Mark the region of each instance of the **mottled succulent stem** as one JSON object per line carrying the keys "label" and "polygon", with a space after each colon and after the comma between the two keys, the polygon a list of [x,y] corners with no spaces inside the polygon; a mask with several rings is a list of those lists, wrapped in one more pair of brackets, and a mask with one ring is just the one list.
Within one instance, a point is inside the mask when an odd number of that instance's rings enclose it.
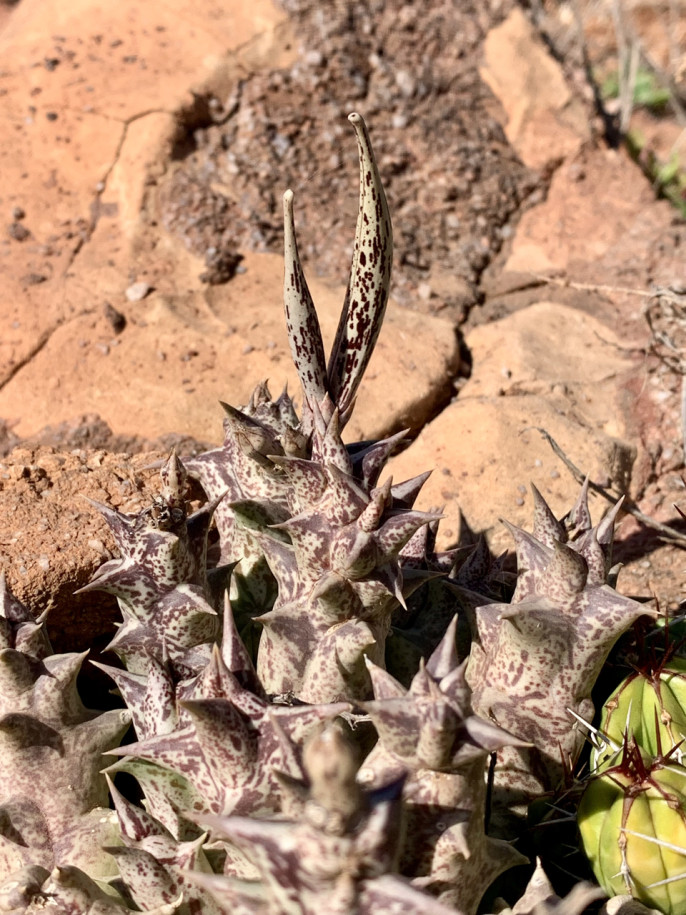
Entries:
{"label": "mottled succulent stem", "polygon": [[305,428],[312,428],[312,403],[323,404],[328,392],[326,382],[326,363],[320,326],[315,308],[300,261],[295,233],[293,210],[293,191],[287,190],[283,197],[284,223],[284,309],[292,358],[300,379],[304,397],[302,422]]}
{"label": "mottled succulent stem", "polygon": [[360,177],[360,199],[352,266],[345,300],[328,367],[328,384],[332,399],[339,409],[342,427],[351,414],[355,395],[376,343],[385,312],[390,286],[393,241],[390,216],[384,191],[365,122],[359,114],[353,112],[348,118],[356,132],[359,151]]}

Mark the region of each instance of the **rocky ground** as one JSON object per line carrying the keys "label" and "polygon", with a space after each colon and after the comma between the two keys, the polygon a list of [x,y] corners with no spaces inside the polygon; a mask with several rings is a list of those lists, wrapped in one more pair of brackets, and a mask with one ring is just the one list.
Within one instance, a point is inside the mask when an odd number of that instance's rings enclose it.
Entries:
{"label": "rocky ground", "polygon": [[[608,2],[582,5],[383,0],[325,5],[310,0],[165,3],[24,0],[0,5],[0,109],[6,128],[0,136],[0,315],[1,560],[11,587],[36,607],[50,607],[56,647],[92,644],[115,616],[112,606],[71,597],[113,547],[85,495],[134,511],[149,500],[155,472],[148,466],[174,443],[187,454],[221,438],[221,400],[241,405],[259,380],[298,390],[289,360],[281,310],[281,193],[293,187],[299,240],[326,339],[334,335],[351,251],[357,202],[356,148],[345,114],[358,109],[367,119],[389,198],[396,242],[394,284],[388,316],[349,434],[365,438],[409,427],[412,445],[393,462],[395,478],[433,468],[423,505],[444,505],[443,544],[483,529],[495,551],[512,545],[500,519],[529,524],[533,481],[560,515],[573,504],[579,484],[540,431],[545,429],[572,463],[609,494],[624,493],[650,518],[686,532],[675,505],[684,507],[682,401],[686,222],[645,177],[651,144],[660,156],[679,146],[678,109],[629,111],[648,138],[640,167],[616,138],[617,117],[598,107],[588,69],[603,80],[625,45],[638,40],[671,80],[675,103],[686,79],[677,54],[686,47],[686,17],[671,3],[627,2],[621,35]],[[620,526],[617,558],[625,563],[620,589],[675,611],[682,601],[686,555],[668,534],[627,516]]]}

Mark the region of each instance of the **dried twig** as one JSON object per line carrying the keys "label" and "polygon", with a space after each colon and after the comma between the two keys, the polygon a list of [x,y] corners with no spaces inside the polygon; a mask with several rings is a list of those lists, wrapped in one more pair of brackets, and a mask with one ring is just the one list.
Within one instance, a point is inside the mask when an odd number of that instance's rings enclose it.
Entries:
{"label": "dried twig", "polygon": [[[686,457],[686,360],[684,347],[682,341],[675,342],[666,331],[657,326],[656,319],[682,331],[686,330],[686,289],[681,283],[675,283],[670,286],[655,286],[650,290],[628,287],[619,287],[601,284],[581,283],[569,280],[563,277],[551,277],[531,272],[531,276],[538,282],[589,292],[606,293],[620,293],[639,297],[647,300],[643,313],[652,336],[651,351],[676,374],[682,374],[681,424],[684,454]],[[659,315],[653,315],[654,304],[660,309]],[[658,343],[669,352],[659,352]]]}
{"label": "dried twig", "polygon": [[619,138],[614,120],[606,108],[600,87],[595,77],[593,65],[590,56],[586,39],[583,18],[578,0],[571,0],[571,6],[585,74],[587,82],[592,89],[594,105],[597,112],[604,124],[604,130],[606,139],[611,146],[617,146]]}
{"label": "dried twig", "polygon": [[633,102],[638,64],[638,49],[636,41],[628,41],[620,0],[613,0],[611,7],[618,58],[618,67],[619,130],[621,134],[626,134],[633,110]]}
{"label": "dried twig", "polygon": [[[634,502],[626,495],[625,500],[622,507],[626,512],[634,517],[644,525],[661,533],[664,539],[682,548],[686,548],[686,534],[682,533],[667,525],[657,521],[642,512]],[[533,429],[541,434],[551,447],[554,452],[563,462],[580,484],[587,478],[586,474],[572,462],[555,440],[543,427],[532,426],[525,429]],[[614,506],[619,496],[610,492],[605,488],[589,480],[589,489],[601,496]]]}
{"label": "dried twig", "polygon": [[631,295],[647,299],[662,297],[677,304],[683,301],[683,294],[668,287],[656,286],[651,290],[628,287],[614,286],[605,284],[583,283],[570,280],[564,277],[558,277],[530,272],[531,276],[540,283],[578,290],[610,294],[617,293]]}

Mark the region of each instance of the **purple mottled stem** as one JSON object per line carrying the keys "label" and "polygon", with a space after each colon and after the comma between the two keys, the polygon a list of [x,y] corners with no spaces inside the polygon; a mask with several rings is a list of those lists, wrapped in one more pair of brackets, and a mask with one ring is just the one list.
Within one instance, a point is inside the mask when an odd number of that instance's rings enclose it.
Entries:
{"label": "purple mottled stem", "polygon": [[320,326],[313,302],[300,261],[294,227],[293,206],[293,191],[287,190],[283,197],[284,221],[284,306],[291,354],[301,382],[306,403],[310,405],[315,402],[320,405],[327,393],[326,382],[326,364]]}
{"label": "purple mottled stem", "polygon": [[338,406],[342,423],[346,422],[351,414],[355,395],[376,343],[387,304],[392,266],[392,229],[387,203],[365,123],[360,114],[354,113],[348,117],[357,134],[360,166],[360,201],[350,279],[342,312],[328,367],[328,386],[334,404]]}

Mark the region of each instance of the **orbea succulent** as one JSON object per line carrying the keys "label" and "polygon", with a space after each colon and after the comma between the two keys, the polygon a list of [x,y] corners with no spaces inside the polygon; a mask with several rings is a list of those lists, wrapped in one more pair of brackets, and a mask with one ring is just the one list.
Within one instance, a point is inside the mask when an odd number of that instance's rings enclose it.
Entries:
{"label": "orbea succulent", "polygon": [[[397,484],[382,475],[387,460],[404,436],[346,445],[342,436],[386,310],[392,258],[391,220],[366,127],[354,114],[360,165],[360,207],[348,290],[329,360],[297,250],[291,191],[284,194],[286,324],[303,394],[300,418],[287,393],[274,400],[263,382],[243,409],[225,406],[224,444],[185,463],[173,455],[162,465],[160,494],[146,511],[129,516],[99,504],[121,554],[103,566],[84,590],[103,589],[117,596],[124,621],[110,645],[124,667],[99,665],[113,680],[128,711],[87,712],[74,687],[83,655],[53,655],[39,620],[0,588],[0,745],[6,776],[0,802],[0,912],[108,915],[137,910],[165,915],[336,913],[474,915],[494,877],[527,859],[513,845],[520,834],[488,835],[488,758],[495,764],[494,799],[516,812],[555,785],[580,754],[581,738],[573,716],[592,716],[591,689],[611,647],[646,608],[619,595],[608,585],[614,512],[593,528],[584,492],[566,519],[558,523],[537,492],[533,535],[513,527],[519,569],[510,603],[507,576],[484,545],[437,554],[433,546],[441,513],[413,508],[427,474]],[[564,901],[556,897],[539,866],[514,911],[522,915],[578,915],[598,891],[581,883]],[[214,523],[219,541],[220,564],[208,570],[208,535]],[[191,512],[189,479],[202,486],[209,501]],[[131,720],[136,738],[117,746]],[[656,781],[673,768],[671,762],[653,770]],[[117,759],[102,773],[104,753]]]}
{"label": "orbea succulent", "polygon": [[323,911],[334,913],[361,913],[402,911],[416,913],[429,911],[442,915],[453,911],[392,874],[396,867],[400,843],[402,778],[374,792],[366,792],[356,783],[357,751],[337,725],[330,725],[310,738],[303,749],[303,782],[286,781],[302,811],[297,820],[259,820],[240,818],[203,818],[203,822],[240,849],[256,864],[257,880],[239,881],[222,877],[195,877],[199,884],[211,891],[227,912],[314,915]]}
{"label": "orbea succulent", "polygon": [[465,663],[457,664],[455,617],[439,645],[415,676],[408,691],[389,674],[368,661],[376,699],[363,704],[379,734],[379,741],[360,769],[359,778],[366,786],[377,788],[394,778],[406,777],[406,816],[407,834],[401,862],[402,873],[412,876],[414,884],[429,888],[442,902],[458,906],[464,913],[475,912],[482,895],[498,874],[514,865],[527,862],[509,843],[487,837],[484,828],[486,801],[485,761],[488,754],[507,746],[522,743],[493,724],[471,713],[470,689],[465,680]]}
{"label": "orbea succulent", "polygon": [[566,768],[575,765],[584,742],[583,731],[576,726],[572,713],[590,722],[594,714],[591,692],[611,648],[638,617],[656,613],[620,594],[607,584],[614,513],[592,528],[587,505],[587,490],[584,486],[579,500],[567,517],[569,528],[556,520],[535,488],[534,533],[510,526],[516,542],[518,570],[517,586],[510,604],[490,603],[476,608],[473,619],[474,632],[466,678],[473,689],[473,706],[477,713],[492,720],[532,746],[502,748],[495,774],[495,785],[501,790],[505,806],[521,814],[531,799],[560,785]]}
{"label": "orbea succulent", "polygon": [[53,654],[43,627],[44,619],[37,619],[7,591],[3,575],[0,579],[0,751],[3,773],[0,795],[0,876],[33,865],[51,869],[56,865],[78,865],[97,877],[114,872],[112,858],[101,850],[119,838],[108,804],[107,789],[100,776],[101,754],[119,742],[129,726],[130,716],[124,709],[101,713],[85,709],[77,693],[76,680],[85,654]]}

